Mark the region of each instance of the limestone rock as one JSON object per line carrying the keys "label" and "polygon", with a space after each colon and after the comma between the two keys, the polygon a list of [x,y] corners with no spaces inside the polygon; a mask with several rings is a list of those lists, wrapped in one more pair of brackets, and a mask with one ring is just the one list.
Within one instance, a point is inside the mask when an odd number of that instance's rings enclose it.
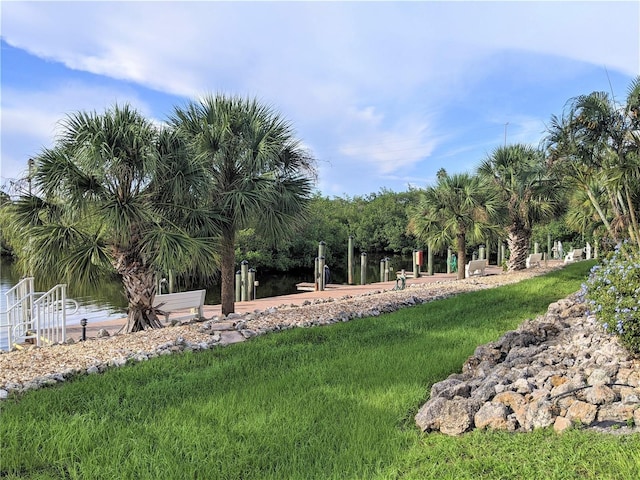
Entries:
{"label": "limestone rock", "polygon": [[579,401],[575,401],[569,408],[566,415],[569,420],[578,420],[584,425],[590,425],[595,420],[597,413],[597,406],[585,402]]}
{"label": "limestone rock", "polygon": [[470,392],[470,386],[458,379],[454,378],[449,378],[433,385],[430,394],[431,398],[442,397],[448,399],[452,399],[457,396],[468,397]]}
{"label": "limestone rock", "polygon": [[585,398],[587,402],[592,404],[599,405],[608,404],[612,403],[616,400],[617,396],[615,392],[609,387],[605,385],[595,385],[585,390]]}
{"label": "limestone rock", "polygon": [[557,433],[561,433],[571,428],[572,424],[571,420],[568,419],[564,417],[559,416],[555,419],[553,427],[555,432]]}
{"label": "limestone rock", "polygon": [[439,397],[429,401],[422,406],[416,415],[415,418],[416,423],[422,431],[436,431],[440,429],[441,422],[440,417],[447,401],[445,398]]}
{"label": "limestone rock", "polygon": [[508,408],[504,404],[495,402],[488,402],[483,404],[475,415],[474,420],[475,427],[480,429],[487,428],[501,430],[509,430],[509,423],[507,419],[509,412]]}
{"label": "limestone rock", "polygon": [[108,337],[110,336],[109,332],[105,329],[103,328],[98,331],[96,335],[97,338],[103,338]]}
{"label": "limestone rock", "polygon": [[451,400],[447,400],[442,410],[440,424],[440,431],[445,434],[453,436],[459,435],[469,430],[473,425],[473,418],[478,408],[478,404],[471,400],[457,397]]}

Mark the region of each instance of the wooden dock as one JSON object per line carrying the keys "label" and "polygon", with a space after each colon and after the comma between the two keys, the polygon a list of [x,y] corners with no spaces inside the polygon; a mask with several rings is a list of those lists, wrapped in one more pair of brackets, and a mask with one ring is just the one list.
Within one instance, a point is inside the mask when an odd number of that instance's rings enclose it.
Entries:
{"label": "wooden dock", "polygon": [[[315,284],[311,282],[302,282],[297,284],[296,285],[296,289],[299,291],[304,291],[311,292],[318,291]],[[325,291],[328,290],[334,290],[338,289],[341,285],[333,284],[329,284],[325,285]]]}

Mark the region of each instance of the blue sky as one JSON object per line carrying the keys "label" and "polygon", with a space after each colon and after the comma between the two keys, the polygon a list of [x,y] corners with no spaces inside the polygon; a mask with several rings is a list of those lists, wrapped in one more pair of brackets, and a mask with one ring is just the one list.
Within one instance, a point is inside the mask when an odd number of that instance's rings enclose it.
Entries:
{"label": "blue sky", "polygon": [[444,167],[450,173],[471,171],[495,148],[507,142],[539,144],[551,115],[559,115],[568,99],[595,91],[609,91],[622,101],[633,78],[640,74],[640,1],[570,2],[172,2],[1,2],[1,186],[25,175],[28,159],[54,142],[58,123],[66,114],[80,110],[103,111],[116,103],[130,103],[147,116],[161,123],[175,107],[210,92],[255,97],[276,109],[293,124],[299,138],[318,160],[318,190],[328,197],[366,195],[384,188],[396,191],[433,184],[437,170]]}

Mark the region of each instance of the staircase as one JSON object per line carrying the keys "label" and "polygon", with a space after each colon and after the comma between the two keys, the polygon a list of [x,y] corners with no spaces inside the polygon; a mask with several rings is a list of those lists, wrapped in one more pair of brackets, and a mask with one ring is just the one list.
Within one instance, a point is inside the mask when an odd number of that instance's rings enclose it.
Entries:
{"label": "staircase", "polygon": [[[0,315],[0,329],[5,330],[8,348],[17,347],[24,343],[31,343],[40,346],[66,342],[66,316],[74,314],[79,308],[78,303],[74,300],[66,298],[66,284],[60,284],[45,292],[34,292],[34,277],[27,277],[22,280],[5,294],[7,310]],[[74,311],[66,312],[71,307]]]}

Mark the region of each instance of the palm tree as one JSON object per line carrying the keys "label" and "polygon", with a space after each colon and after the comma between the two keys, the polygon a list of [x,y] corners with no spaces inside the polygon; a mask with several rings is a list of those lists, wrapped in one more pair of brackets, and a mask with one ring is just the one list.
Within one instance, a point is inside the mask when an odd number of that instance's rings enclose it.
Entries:
{"label": "palm tree", "polygon": [[172,125],[189,140],[193,154],[206,164],[211,178],[207,197],[209,204],[218,214],[218,225],[220,229],[221,283],[222,314],[234,313],[235,241],[238,231],[249,226],[255,227],[257,233],[271,240],[285,237],[295,228],[310,199],[314,177],[314,161],[295,138],[292,126],[276,112],[254,100],[220,95],[209,95],[182,108],[176,108],[171,120]]}
{"label": "palm tree", "polygon": [[69,284],[97,283],[102,276],[116,271],[121,277],[128,302],[127,332],[161,327],[153,303],[156,291],[155,273],[172,269],[181,273],[189,269],[205,271],[215,267],[213,238],[217,235],[216,226],[201,199],[207,188],[207,172],[199,162],[186,156],[184,143],[174,132],[157,128],[129,106],[116,106],[102,114],[81,112],[69,115],[62,124],[62,133],[53,148],[46,149],[35,158],[32,195],[25,194],[16,202],[12,227],[22,232],[27,241],[22,245],[19,255],[23,270],[36,273],[40,277],[54,281],[66,280]]}
{"label": "palm tree", "polygon": [[464,266],[466,262],[466,241],[484,239],[488,234],[497,232],[498,228],[492,220],[498,213],[500,205],[498,195],[491,189],[486,181],[478,176],[463,173],[450,175],[440,175],[436,185],[422,191],[418,204],[412,213],[409,228],[420,240],[437,248],[447,247],[454,243],[457,253],[459,267],[457,276],[459,280],[465,278]]}
{"label": "palm tree", "polygon": [[541,151],[525,145],[515,144],[496,148],[489,157],[484,160],[478,169],[478,173],[490,181],[497,190],[506,208],[506,215],[502,222],[506,229],[508,236],[507,240],[510,254],[507,264],[508,271],[525,269],[533,225],[537,222],[553,218],[560,212],[562,189],[559,181],[550,174]]}
{"label": "palm tree", "polygon": [[[640,176],[640,119],[638,115],[640,102],[640,76],[630,86],[625,105],[618,105],[610,95],[604,92],[594,92],[571,99],[561,117],[553,117],[546,140],[548,154],[555,165],[572,173],[569,177],[585,190],[614,243],[626,229],[629,235],[640,247],[640,230],[637,217]],[[599,184],[608,191],[608,209],[599,201],[591,187]]]}

